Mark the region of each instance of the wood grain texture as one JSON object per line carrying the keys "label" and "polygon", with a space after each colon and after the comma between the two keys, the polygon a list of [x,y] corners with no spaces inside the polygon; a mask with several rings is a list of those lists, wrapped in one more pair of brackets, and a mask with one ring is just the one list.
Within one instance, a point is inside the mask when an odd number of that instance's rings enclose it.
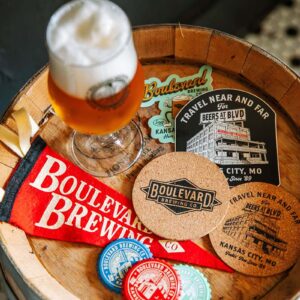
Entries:
{"label": "wood grain texture", "polygon": [[299,258],[297,262],[290,272],[288,276],[281,281],[274,289],[263,298],[264,300],[283,299],[284,299],[288,298],[297,300],[300,294],[300,260]]}
{"label": "wood grain texture", "polygon": [[45,70],[35,78],[34,79],[34,85],[31,83],[25,91],[25,93],[31,100],[40,110],[42,113],[46,110],[49,105],[47,85],[48,71],[48,69],[45,69]]}
{"label": "wood grain texture", "polygon": [[152,26],[136,29],[133,34],[135,46],[138,50],[138,56],[140,60],[147,59],[161,58],[170,56],[174,55],[174,40],[175,28],[172,26],[159,26],[154,28]]}
{"label": "wood grain texture", "polygon": [[4,185],[5,185],[7,181],[10,176],[11,172],[12,172],[13,168],[8,166],[1,163],[0,164],[0,187],[4,187]]}
{"label": "wood grain texture", "polygon": [[8,167],[13,168],[15,167],[18,162],[19,159],[17,155],[11,150],[3,144],[0,141],[0,163]]}
{"label": "wood grain texture", "polygon": [[254,45],[249,52],[244,65],[240,73],[248,80],[278,101],[279,101],[288,90],[296,79],[297,78],[296,74],[292,71],[285,65],[266,52],[259,48]]}
{"label": "wood grain texture", "polygon": [[0,240],[1,246],[6,252],[8,257],[14,264],[18,272],[22,275],[29,286],[38,288],[38,294],[47,299],[78,299],[69,292],[62,286],[59,283],[56,279],[50,276],[48,272],[43,266],[39,260],[37,260],[35,255],[24,232],[6,223],[2,223],[0,227]]}
{"label": "wood grain texture", "polygon": [[209,29],[203,29],[199,30],[198,28],[192,27],[180,27],[182,26],[176,28],[175,33],[175,58],[180,59],[194,61],[200,63],[204,63],[206,62],[211,36],[213,31]]}
{"label": "wood grain texture", "polygon": [[214,67],[238,74],[239,74],[244,64],[249,51],[252,46],[250,43],[241,40],[234,37],[229,36],[217,31],[214,31],[211,37],[210,42],[207,59],[207,63]]}
{"label": "wood grain texture", "polygon": [[281,104],[298,127],[300,128],[300,96],[299,98],[300,92],[300,80],[298,77],[294,82],[290,88],[283,97],[279,100],[280,104]]}
{"label": "wood grain texture", "polygon": [[[58,299],[60,295],[68,299],[75,297],[82,299],[121,299],[119,296],[107,290],[99,281],[95,269],[96,259],[101,251],[98,247],[30,237],[6,224],[0,224],[0,232],[1,242],[9,258],[34,291],[43,299]],[[226,70],[227,59],[217,62],[223,66],[213,68],[213,88],[235,88],[244,90],[254,94],[266,101],[276,110],[277,116],[278,151],[282,186],[300,199],[300,192],[297,184],[300,180],[300,142],[296,135],[297,129],[287,119],[286,114],[282,112],[280,105],[273,105],[274,101],[272,97],[281,95],[280,102],[284,107],[290,97],[299,98],[300,94],[297,87],[292,86],[293,76],[279,88],[274,80],[276,87],[272,91],[269,77],[265,79],[265,85],[257,78],[263,76],[269,76],[270,69],[276,70],[275,79],[287,73],[285,68],[280,71],[281,64],[275,66],[267,65],[269,70],[265,74],[260,68],[255,78],[255,66],[247,66],[249,78],[243,78],[239,75],[234,75],[235,69]],[[193,74],[199,70],[199,62],[206,60],[207,52],[197,47],[188,51],[180,50],[184,43],[176,50],[179,44],[169,42],[169,36],[175,37],[174,27],[159,26],[157,36],[154,27],[139,28],[134,34],[135,40],[140,57],[149,61],[143,67],[146,78],[155,77],[165,80],[168,75],[175,73],[181,76],[187,76]],[[213,299],[259,299],[266,295],[287,276],[288,272],[265,278],[246,276],[238,273],[230,274],[210,269],[198,268],[207,276],[212,288]],[[174,150],[173,144],[161,144],[149,137],[150,131],[147,123],[150,116],[160,113],[156,105],[139,110],[137,117],[145,138],[145,145],[142,157],[131,169],[124,173],[114,177],[101,180],[130,198],[134,180],[141,168],[155,157]],[[53,116],[41,130],[40,134],[52,148],[70,160],[70,152],[68,140],[72,131],[57,117]],[[23,91],[30,99],[35,107],[42,112],[49,106],[46,86],[47,70],[45,70]],[[192,28],[196,36],[194,40],[200,42],[203,36],[203,43],[208,45],[211,31]],[[7,160],[7,150],[0,145],[0,171],[10,172],[10,168],[3,162]],[[215,253],[207,236],[196,242],[213,253]],[[236,64],[242,64],[245,48],[241,45],[242,50],[238,51]],[[191,28],[184,28],[189,33],[184,37],[193,41]],[[152,44],[153,53],[147,48],[149,40]],[[228,48],[228,44],[237,42],[226,40],[224,48]],[[272,59],[266,58],[269,63],[278,64]],[[155,50],[155,43],[159,44],[160,50]],[[170,56],[167,62],[160,58]],[[222,43],[218,36],[216,44]],[[0,183],[5,180],[5,176],[0,178]],[[283,295],[278,300],[288,298]],[[187,54],[194,51],[202,53]],[[164,44],[166,41],[166,49],[162,49]],[[15,163],[19,160],[15,157],[13,161]],[[246,65],[250,64],[247,57]],[[177,26],[176,34],[180,32]],[[44,274],[36,277],[34,274]],[[186,63],[189,58],[191,63]]]}

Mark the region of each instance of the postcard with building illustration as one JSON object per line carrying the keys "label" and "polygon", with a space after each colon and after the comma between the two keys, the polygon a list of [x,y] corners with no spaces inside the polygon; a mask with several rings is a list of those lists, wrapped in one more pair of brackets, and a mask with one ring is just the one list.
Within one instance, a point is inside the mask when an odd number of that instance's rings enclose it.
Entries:
{"label": "postcard with building illustration", "polygon": [[276,115],[270,106],[261,99],[254,95],[241,90],[229,89],[218,89],[220,90],[211,91],[201,95],[189,102],[179,113],[176,118],[176,151],[182,151],[193,152],[205,156],[215,163],[219,165],[227,178],[230,186],[234,186],[245,182],[256,181],[271,183],[277,185],[280,183],[279,174],[279,168],[277,156]]}

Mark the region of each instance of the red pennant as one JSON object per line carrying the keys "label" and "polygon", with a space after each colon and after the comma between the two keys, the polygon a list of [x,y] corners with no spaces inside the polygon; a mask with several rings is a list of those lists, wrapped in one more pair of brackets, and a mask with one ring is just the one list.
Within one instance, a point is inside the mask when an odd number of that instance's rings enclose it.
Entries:
{"label": "red pennant", "polygon": [[30,150],[8,183],[4,200],[1,204],[0,209],[1,220],[6,221],[22,229],[28,234],[45,238],[75,242],[79,242],[96,245],[102,247],[114,240],[123,237],[134,238],[149,246],[153,256],[231,272],[233,270],[216,257],[191,241],[172,241],[162,240],[144,227],[137,217],[133,209],[131,201],[123,195],[91,176],[53,151],[39,138],[34,141]]}

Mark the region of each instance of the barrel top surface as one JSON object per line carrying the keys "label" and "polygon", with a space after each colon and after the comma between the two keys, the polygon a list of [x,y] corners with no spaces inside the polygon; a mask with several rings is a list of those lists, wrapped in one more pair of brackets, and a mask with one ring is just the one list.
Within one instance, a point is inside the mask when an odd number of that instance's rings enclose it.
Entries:
{"label": "barrel top surface", "polygon": [[[230,88],[247,91],[263,99],[277,112],[277,135],[281,185],[300,200],[300,191],[297,185],[300,180],[300,143],[299,138],[300,116],[300,78],[284,64],[264,51],[249,43],[218,31],[190,26],[160,25],[139,27],[135,29],[133,34],[136,48],[145,73],[145,78],[156,77],[163,81],[171,74],[182,76],[193,75],[203,63],[212,66],[213,89]],[[106,289],[97,278],[96,261],[101,249],[93,246],[44,239],[27,236],[20,230],[3,222],[0,226],[1,245],[10,260],[30,289],[44,299],[120,299],[120,297]],[[72,131],[57,117],[47,113],[49,106],[47,87],[47,79],[48,71],[47,66],[29,81],[15,99],[2,121],[7,127],[16,130],[16,125],[10,117],[11,110],[24,107],[37,123],[42,124],[39,134],[54,150],[71,160],[67,142]],[[263,278],[243,275],[238,272],[231,274],[210,269],[200,268],[212,286],[212,299],[271,299],[275,293],[285,299],[290,298],[297,293],[297,288],[287,280],[294,274],[299,274],[299,263],[289,276],[289,271]],[[102,179],[102,181],[130,198],[134,180],[142,167],[154,157],[174,150],[173,144],[162,144],[150,138],[150,130],[147,124],[149,117],[159,112],[156,104],[148,108],[141,108],[138,113],[141,127],[146,142],[143,156],[129,171],[113,177]],[[20,159],[0,142],[0,181],[2,188]],[[215,254],[207,236],[195,242]],[[275,286],[281,286],[280,291],[276,290]],[[66,143],[56,143],[60,140]]]}

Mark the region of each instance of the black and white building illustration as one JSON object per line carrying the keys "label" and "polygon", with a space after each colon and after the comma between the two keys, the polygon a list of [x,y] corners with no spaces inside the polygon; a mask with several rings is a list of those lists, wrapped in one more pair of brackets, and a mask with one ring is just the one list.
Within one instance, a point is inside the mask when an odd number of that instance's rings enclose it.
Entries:
{"label": "black and white building illustration", "polygon": [[266,216],[258,212],[245,212],[244,214],[228,219],[223,226],[223,232],[230,236],[236,240],[241,241],[247,248],[251,248],[259,251],[266,254],[276,257],[284,258],[284,255],[287,250],[287,242],[286,242],[278,237],[280,229],[278,225],[276,225],[276,219]]}
{"label": "black and white building illustration", "polygon": [[200,131],[187,141],[186,147],[186,151],[202,155],[214,162],[221,165],[258,164],[268,164],[266,147],[264,142],[255,141],[251,140],[251,134],[249,128],[244,127],[244,122],[246,119],[246,113],[245,109],[234,109],[232,110],[211,112],[200,114],[200,124],[204,126]]}
{"label": "black and white building illustration", "polygon": [[137,290],[147,299],[165,299],[167,295],[167,291],[164,283],[163,280],[164,276],[162,273],[158,273],[151,277],[149,276],[143,276],[137,285]]}
{"label": "black and white building illustration", "polygon": [[108,275],[109,279],[112,281],[114,281],[119,278],[124,278],[129,268],[130,269],[131,268],[133,264],[140,260],[139,254],[134,251],[126,249],[125,251],[123,250],[118,251],[113,258],[113,263],[111,263],[111,273],[113,274]]}
{"label": "black and white building illustration", "polygon": [[204,156],[219,166],[227,179],[230,186],[235,186],[242,183],[251,181],[266,182],[276,185],[280,184],[278,155],[277,148],[276,114],[272,107],[262,99],[254,95],[241,90],[231,89],[218,89],[203,94],[189,101],[179,112],[176,116],[175,123],[175,151],[181,151],[192,152]]}

